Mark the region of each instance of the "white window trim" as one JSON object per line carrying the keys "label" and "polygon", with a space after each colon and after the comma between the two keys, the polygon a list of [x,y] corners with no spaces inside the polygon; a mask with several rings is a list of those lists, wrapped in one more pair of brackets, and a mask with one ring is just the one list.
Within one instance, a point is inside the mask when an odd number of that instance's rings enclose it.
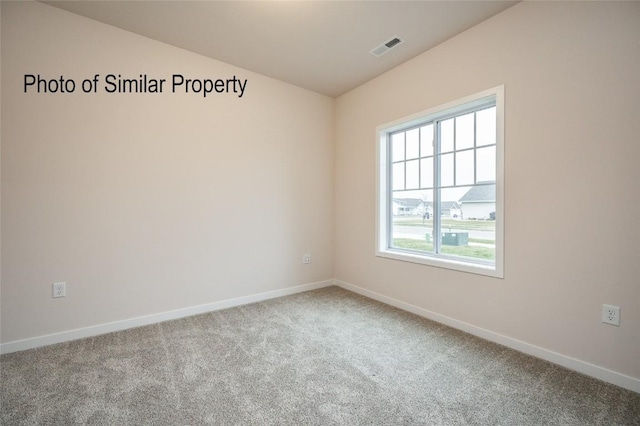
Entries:
{"label": "white window trim", "polygon": [[[377,127],[376,132],[376,246],[375,255],[380,257],[461,271],[500,278],[504,278],[504,133],[504,86],[502,85],[430,109]],[[392,206],[390,204],[389,172],[387,144],[388,136],[392,132],[428,121],[450,112],[464,105],[472,106],[474,102],[481,103],[485,98],[495,96],[496,110],[496,231],[495,265],[487,265],[439,256],[426,255],[388,248],[389,235],[391,220],[390,214]]]}

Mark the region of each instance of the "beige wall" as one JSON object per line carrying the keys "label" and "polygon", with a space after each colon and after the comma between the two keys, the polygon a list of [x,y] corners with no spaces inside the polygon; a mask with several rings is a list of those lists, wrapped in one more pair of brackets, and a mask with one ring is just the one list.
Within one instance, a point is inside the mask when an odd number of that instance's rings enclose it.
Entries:
{"label": "beige wall", "polygon": [[[640,138],[640,3],[584,2],[521,3],[337,99],[336,108],[336,185],[335,278],[479,327],[640,379],[640,227],[637,213],[640,209]],[[506,114],[505,143],[505,279],[498,279],[375,257],[375,126],[502,84],[505,85]],[[606,326],[600,322],[602,303],[621,306],[621,327]]]}
{"label": "beige wall", "polygon": [[[233,298],[332,278],[334,100],[243,70],[38,3],[2,3],[2,343]],[[159,95],[113,94],[51,94],[22,93],[23,74],[37,74],[50,77],[64,75],[77,80],[115,72],[132,78],[141,73],[165,77],[177,72],[192,77],[226,78],[235,75],[249,80],[242,99],[232,95],[200,96],[165,93]],[[51,283],[67,281],[67,298],[51,299]],[[301,265],[302,253],[313,253],[313,264]]]}

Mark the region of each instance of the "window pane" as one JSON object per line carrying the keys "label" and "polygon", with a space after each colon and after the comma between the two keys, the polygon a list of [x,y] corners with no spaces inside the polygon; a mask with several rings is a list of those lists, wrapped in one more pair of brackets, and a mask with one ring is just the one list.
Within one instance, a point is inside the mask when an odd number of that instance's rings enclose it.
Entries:
{"label": "window pane", "polygon": [[456,153],[456,185],[468,185],[474,183],[474,150],[465,151]]}
{"label": "window pane", "polygon": [[414,129],[406,133],[406,159],[411,159],[419,157],[419,129]]}
{"label": "window pane", "polygon": [[396,248],[428,253],[433,253],[433,207],[432,203],[433,197],[433,190],[425,191],[409,191],[397,192],[393,194],[393,224],[391,232],[391,247]]}
{"label": "window pane", "polygon": [[421,173],[420,180],[421,178],[420,184],[421,188],[433,188],[433,157],[429,158],[420,160]]}
{"label": "window pane", "polygon": [[399,190],[404,189],[405,183],[404,176],[405,162],[393,164],[392,183],[392,190]]}
{"label": "window pane", "polygon": [[[459,219],[462,214],[462,210],[458,202],[460,191],[456,188],[451,188],[449,189],[444,189],[440,191],[440,216],[444,219],[448,218],[455,219]],[[449,230],[451,227],[451,223],[443,223],[441,225],[441,230]]]}
{"label": "window pane", "polygon": [[429,124],[420,128],[420,154],[422,157],[429,156],[433,155],[433,124]]}
{"label": "window pane", "polygon": [[462,196],[468,191],[469,187],[465,186],[466,187],[454,187],[441,189],[440,195],[440,199],[443,201],[453,202],[454,201],[459,201]]}
{"label": "window pane", "polygon": [[452,118],[447,120],[440,122],[440,152],[446,152],[453,151],[454,147],[454,119]]}
{"label": "window pane", "polygon": [[418,189],[419,185],[419,160],[406,161],[406,189]]}
{"label": "window pane", "polygon": [[[495,220],[491,219],[491,212],[495,212],[495,185],[475,185],[441,190],[441,245],[440,252],[444,254],[491,261],[495,259]],[[486,202],[475,202],[479,199],[486,199]],[[465,198],[474,202],[464,202]]]}
{"label": "window pane", "polygon": [[440,168],[441,166],[440,185],[442,186],[450,186],[454,185],[454,157],[453,153],[440,156]]}
{"label": "window pane", "polygon": [[472,148],[474,145],[474,113],[471,113],[457,117],[456,117],[455,121],[456,131],[455,135],[456,141],[456,150],[459,150],[467,148]]}
{"label": "window pane", "polygon": [[477,177],[476,175],[477,182],[496,181],[496,149],[494,145],[489,147],[483,148],[477,150],[477,157],[476,161],[477,171]]}
{"label": "window pane", "polygon": [[397,133],[392,136],[392,162],[400,161],[405,159],[405,148],[404,144],[405,132]]}
{"label": "window pane", "polygon": [[496,144],[496,107],[492,107],[478,112],[476,114],[476,128],[477,146]]}

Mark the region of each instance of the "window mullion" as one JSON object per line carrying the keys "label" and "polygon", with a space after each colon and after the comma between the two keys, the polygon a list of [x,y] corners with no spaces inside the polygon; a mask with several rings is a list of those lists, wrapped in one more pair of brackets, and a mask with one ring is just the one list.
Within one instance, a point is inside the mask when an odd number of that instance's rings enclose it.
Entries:
{"label": "window mullion", "polygon": [[453,154],[452,152],[453,160],[453,186],[457,186],[457,175],[456,171],[457,167],[457,156],[456,147],[457,149],[456,140],[456,132],[458,116],[457,116],[453,118]]}
{"label": "window mullion", "polygon": [[388,248],[392,247],[393,237],[393,182],[392,178],[393,174],[392,141],[392,134],[387,134],[386,150],[387,152],[388,165],[387,182],[386,182],[388,190],[387,191],[387,234],[386,236],[387,240],[386,245]]}
{"label": "window mullion", "polygon": [[433,247],[434,253],[439,254],[441,247],[441,234],[440,229],[441,225],[440,202],[440,184],[441,186],[440,175],[441,160],[440,149],[441,144],[440,137],[440,121],[434,121],[433,129],[434,129],[433,141],[434,145],[434,174],[433,213]]}
{"label": "window mullion", "polygon": [[404,167],[403,166],[404,172],[404,180],[403,189],[406,190],[407,188],[407,151],[406,134],[406,130],[403,134],[404,155],[404,159],[403,163]]}
{"label": "window mullion", "polygon": [[477,184],[477,112],[474,112],[474,123],[473,136],[474,140],[473,147],[473,162],[474,160],[473,167],[474,167],[473,172],[473,181],[474,185]]}
{"label": "window mullion", "polygon": [[418,130],[418,155],[417,159],[418,163],[418,188],[421,189],[422,187],[421,170],[422,172],[421,161],[421,156],[422,154],[421,149],[422,145],[421,140],[421,135],[422,133],[419,127]]}

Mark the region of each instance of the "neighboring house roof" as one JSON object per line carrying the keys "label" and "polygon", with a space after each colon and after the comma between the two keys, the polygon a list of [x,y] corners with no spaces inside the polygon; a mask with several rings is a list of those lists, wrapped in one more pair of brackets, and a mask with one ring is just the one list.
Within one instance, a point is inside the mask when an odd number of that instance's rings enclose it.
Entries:
{"label": "neighboring house roof", "polygon": [[477,182],[479,183],[469,189],[469,190],[460,200],[461,203],[476,203],[487,202],[487,203],[496,201],[495,192],[496,194],[496,186],[495,182]]}
{"label": "neighboring house roof", "polygon": [[461,209],[461,207],[458,203],[457,201],[442,201],[441,204],[441,208],[442,210]]}
{"label": "neighboring house roof", "polygon": [[[419,207],[422,203],[425,207],[429,207],[433,206],[433,201],[424,201],[418,198],[394,198],[393,202],[405,207]],[[442,201],[440,204],[441,210],[461,209],[460,204],[456,201]]]}
{"label": "neighboring house roof", "polygon": [[[397,198],[392,201],[402,206],[410,207],[414,208],[419,207],[421,203],[426,207],[432,207],[433,203],[432,201],[425,201],[418,199],[397,199]],[[457,201],[441,201],[441,208],[444,210],[457,209],[461,209],[461,207]]]}
{"label": "neighboring house roof", "polygon": [[423,203],[423,200],[419,199],[410,198],[407,198],[403,199],[393,199],[393,201],[403,206],[415,208],[419,206]]}

